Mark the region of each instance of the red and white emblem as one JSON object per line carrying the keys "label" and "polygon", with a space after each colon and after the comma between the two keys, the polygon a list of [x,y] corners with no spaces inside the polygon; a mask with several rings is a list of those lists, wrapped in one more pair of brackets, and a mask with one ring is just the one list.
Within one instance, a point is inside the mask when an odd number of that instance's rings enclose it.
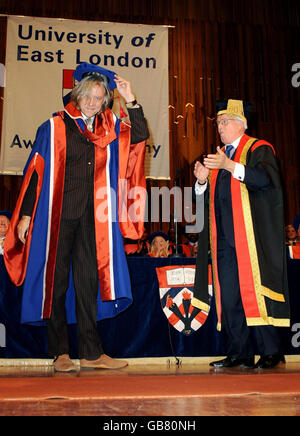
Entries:
{"label": "red and white emblem", "polygon": [[[62,94],[63,100],[72,90],[74,86],[74,83],[73,74],[75,70],[71,69],[63,69],[62,74]],[[65,105],[66,104],[70,101],[65,101]]]}
{"label": "red and white emblem", "polygon": [[[180,332],[186,335],[189,335],[200,328],[206,321],[208,313],[193,306],[192,303],[194,287],[195,273],[195,265],[185,265],[183,266],[169,266],[156,268],[157,275],[159,283],[159,289],[162,308],[170,324]],[[208,291],[211,298],[212,295],[212,287],[211,268],[209,264],[209,282]]]}

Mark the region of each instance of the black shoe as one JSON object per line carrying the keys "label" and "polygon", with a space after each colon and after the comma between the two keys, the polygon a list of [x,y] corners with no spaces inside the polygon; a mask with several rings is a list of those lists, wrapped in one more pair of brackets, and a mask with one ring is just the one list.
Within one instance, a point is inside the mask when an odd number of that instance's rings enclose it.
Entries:
{"label": "black shoe", "polygon": [[277,354],[275,355],[261,356],[255,366],[255,369],[271,369],[275,367],[280,363],[285,363],[285,359],[283,355],[279,354]]}
{"label": "black shoe", "polygon": [[211,362],[210,365],[216,368],[232,368],[238,366],[239,366],[246,369],[249,368],[249,369],[254,367],[254,358],[238,359],[237,359],[230,357],[226,357],[225,359],[218,361]]}

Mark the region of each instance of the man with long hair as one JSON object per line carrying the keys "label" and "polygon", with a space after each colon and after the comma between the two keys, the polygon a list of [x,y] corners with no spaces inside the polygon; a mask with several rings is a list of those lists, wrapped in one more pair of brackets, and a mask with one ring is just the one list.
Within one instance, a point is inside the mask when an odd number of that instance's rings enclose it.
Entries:
{"label": "man with long hair", "polygon": [[[12,279],[17,284],[24,283],[21,322],[34,324],[47,320],[49,353],[54,359],[54,366],[57,371],[73,371],[75,367],[69,356],[67,324],[71,317],[68,308],[72,294],[76,303],[76,316],[80,364],[82,368],[121,368],[127,365],[125,361],[113,359],[105,354],[97,327],[97,320],[115,316],[130,305],[132,301],[129,275],[123,245],[123,236],[137,240],[143,234],[143,224],[141,220],[133,222],[128,219],[119,220],[119,187],[125,179],[127,189],[136,186],[145,186],[144,165],[145,141],[149,134],[143,111],[132,92],[130,82],[110,71],[94,65],[83,63],[75,69],[74,78],[77,82],[64,109],[42,125],[38,130],[34,146],[25,168],[24,181],[13,218],[5,252],[6,265]],[[113,91],[115,87],[126,103],[131,124],[119,120],[110,108]]]}

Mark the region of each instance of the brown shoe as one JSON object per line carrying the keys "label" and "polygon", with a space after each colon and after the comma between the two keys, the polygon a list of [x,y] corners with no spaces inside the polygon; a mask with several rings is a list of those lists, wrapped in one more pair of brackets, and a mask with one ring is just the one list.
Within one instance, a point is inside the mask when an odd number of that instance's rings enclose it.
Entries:
{"label": "brown shoe", "polygon": [[127,361],[114,359],[105,354],[103,354],[96,360],[90,360],[82,359],[80,360],[80,364],[81,368],[98,369],[120,369],[127,366],[128,365]]}
{"label": "brown shoe", "polygon": [[59,356],[54,360],[53,364],[55,371],[62,372],[67,372],[76,371],[76,368],[74,364],[70,358],[68,354],[64,354]]}

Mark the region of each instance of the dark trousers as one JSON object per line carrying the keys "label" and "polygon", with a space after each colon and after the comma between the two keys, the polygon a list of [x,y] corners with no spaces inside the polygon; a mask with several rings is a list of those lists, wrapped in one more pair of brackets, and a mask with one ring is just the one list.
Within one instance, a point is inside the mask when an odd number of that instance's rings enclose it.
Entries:
{"label": "dark trousers", "polygon": [[275,327],[269,326],[248,327],[246,321],[245,315],[242,303],[240,289],[238,273],[238,268],[235,248],[228,244],[226,238],[218,238],[217,258],[219,279],[221,291],[221,299],[222,317],[221,319],[222,327],[225,331],[228,339],[228,356],[235,358],[243,359],[255,356],[255,348],[253,342],[253,335],[256,342],[258,353],[263,356],[279,353],[280,341]]}
{"label": "dark trousers", "polygon": [[69,277],[71,264],[75,290],[77,327],[79,354],[80,359],[84,358],[90,360],[96,360],[103,352],[102,346],[97,327],[96,317],[97,307],[98,280],[93,209],[90,203],[81,217],[73,220],[67,219],[61,219],[54,279],[54,284],[51,317],[48,321],[48,351],[50,356],[57,356],[63,354],[69,354],[69,346],[65,307],[66,293],[69,286]]}

